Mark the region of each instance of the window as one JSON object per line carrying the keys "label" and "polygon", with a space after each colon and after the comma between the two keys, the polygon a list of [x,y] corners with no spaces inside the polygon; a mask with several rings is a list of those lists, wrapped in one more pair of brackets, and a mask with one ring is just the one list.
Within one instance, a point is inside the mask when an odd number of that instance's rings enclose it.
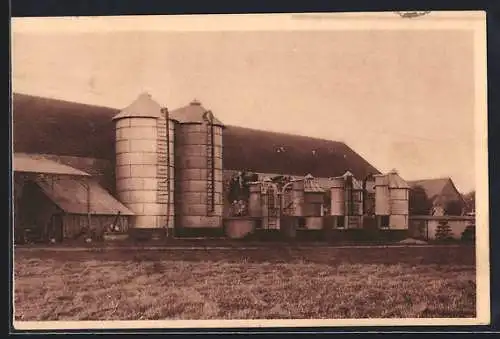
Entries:
{"label": "window", "polygon": [[345,216],[337,216],[336,221],[336,227],[339,228],[345,228]]}
{"label": "window", "polygon": [[298,220],[298,228],[301,229],[305,229],[306,227],[306,219],[303,217],[299,217]]}
{"label": "window", "polygon": [[381,215],[383,216],[379,216],[379,227],[384,229],[389,228],[389,222],[390,218],[389,215]]}

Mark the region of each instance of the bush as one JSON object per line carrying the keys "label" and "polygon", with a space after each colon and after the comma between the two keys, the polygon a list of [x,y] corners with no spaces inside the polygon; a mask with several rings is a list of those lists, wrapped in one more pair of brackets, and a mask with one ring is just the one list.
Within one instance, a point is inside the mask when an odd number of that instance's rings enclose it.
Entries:
{"label": "bush", "polygon": [[435,236],[437,241],[448,241],[453,239],[451,227],[449,226],[448,221],[444,220],[440,221],[438,226],[436,230],[436,234]]}
{"label": "bush", "polygon": [[462,233],[461,238],[462,241],[475,241],[475,225],[468,225]]}

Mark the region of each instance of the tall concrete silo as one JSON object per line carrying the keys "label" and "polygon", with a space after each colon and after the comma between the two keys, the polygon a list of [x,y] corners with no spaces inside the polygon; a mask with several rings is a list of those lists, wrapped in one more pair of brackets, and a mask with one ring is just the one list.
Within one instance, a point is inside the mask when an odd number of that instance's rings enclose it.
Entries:
{"label": "tall concrete silo", "polygon": [[193,101],[187,106],[171,112],[171,117],[177,121],[175,136],[176,172],[175,171],[176,181],[175,197],[176,203],[176,226],[184,231],[191,229],[222,228],[223,206],[222,148],[222,133],[224,126],[213,116],[212,112],[207,110],[197,101]]}
{"label": "tall concrete silo", "polygon": [[168,127],[166,113],[157,102],[153,100],[149,94],[143,93],[131,104],[114,117],[116,136],[116,187],[118,199],[136,214],[132,222],[132,229],[136,231],[141,230],[158,231],[162,232],[173,226],[173,184],[173,173],[174,161],[172,149],[173,145],[173,130]]}

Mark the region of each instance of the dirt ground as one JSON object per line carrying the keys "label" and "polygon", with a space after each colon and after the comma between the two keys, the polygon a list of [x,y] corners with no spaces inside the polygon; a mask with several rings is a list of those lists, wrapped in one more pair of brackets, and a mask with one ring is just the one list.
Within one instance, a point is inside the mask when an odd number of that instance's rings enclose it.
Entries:
{"label": "dirt ground", "polygon": [[15,320],[87,320],[196,319],[371,318],[410,317],[474,317],[476,293],[474,246],[397,247],[377,248],[340,248],[330,247],[306,248],[282,246],[247,249],[207,249],[134,251],[122,249],[67,252],[17,249],[14,258]]}

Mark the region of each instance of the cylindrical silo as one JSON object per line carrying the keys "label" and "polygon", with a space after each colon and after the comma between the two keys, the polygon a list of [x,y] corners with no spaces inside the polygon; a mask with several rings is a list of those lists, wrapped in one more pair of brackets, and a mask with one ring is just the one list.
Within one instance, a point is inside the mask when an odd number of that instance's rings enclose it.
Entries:
{"label": "cylindrical silo", "polygon": [[388,175],[388,182],[390,203],[391,219],[390,223],[391,227],[399,229],[408,229],[409,199],[409,186],[398,174],[394,169]]}
{"label": "cylindrical silo", "polygon": [[391,214],[390,207],[390,196],[389,189],[388,180],[386,175],[375,175],[375,214],[381,216],[386,216]]}
{"label": "cylindrical silo", "polygon": [[304,214],[304,180],[294,180],[291,185],[292,186],[291,195],[291,200],[292,206],[291,211],[291,215],[296,216],[303,216]]}
{"label": "cylindrical silo", "polygon": [[[168,152],[170,142],[166,136],[173,134],[167,132],[166,116],[160,105],[153,100],[149,94],[143,93],[133,103],[114,117],[116,132],[116,189],[119,200],[135,213],[132,223],[132,228],[141,229],[164,229],[167,225],[167,215],[173,215],[173,209],[169,214],[168,201],[173,197],[172,186],[168,183],[173,182],[172,173],[169,168],[173,168],[173,154]],[[169,226],[174,224],[168,220]]]}
{"label": "cylindrical silo", "polygon": [[176,152],[176,184],[175,194],[177,219],[176,226],[184,229],[195,228],[222,228],[223,204],[222,150],[222,133],[223,125],[208,111],[203,108],[199,102],[192,102],[189,106],[172,112],[173,118],[178,121],[175,132],[176,138],[175,142]]}
{"label": "cylindrical silo", "polygon": [[337,177],[335,178],[331,178],[330,190],[331,194],[331,203],[330,214],[334,216],[343,216],[345,213],[345,179],[342,177]]}
{"label": "cylindrical silo", "polygon": [[262,215],[262,188],[262,184],[259,182],[253,182],[255,183],[250,183],[249,187],[249,191],[248,210],[249,216],[254,217],[261,217]]}

